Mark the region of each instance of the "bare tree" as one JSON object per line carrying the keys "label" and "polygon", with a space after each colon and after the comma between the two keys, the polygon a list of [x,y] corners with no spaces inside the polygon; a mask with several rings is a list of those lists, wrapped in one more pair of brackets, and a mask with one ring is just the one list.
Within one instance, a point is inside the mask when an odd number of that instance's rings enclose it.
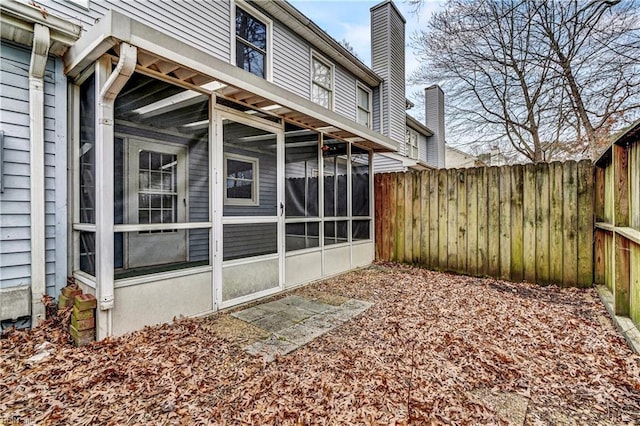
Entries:
{"label": "bare tree", "polygon": [[[638,12],[628,5],[618,6],[620,0],[606,1],[595,0],[589,3],[535,0],[450,0],[444,9],[432,17],[427,30],[414,35],[412,45],[422,60],[422,65],[412,78],[412,83],[432,83],[436,81],[444,86],[449,100],[449,123],[456,135],[495,146],[507,140],[515,152],[534,162],[554,160],[558,155],[565,156],[586,141],[591,154],[595,150],[598,133],[614,120],[628,119],[640,111],[638,100],[640,93],[638,55],[640,51],[637,38]],[[611,17],[615,22],[605,23]]]}

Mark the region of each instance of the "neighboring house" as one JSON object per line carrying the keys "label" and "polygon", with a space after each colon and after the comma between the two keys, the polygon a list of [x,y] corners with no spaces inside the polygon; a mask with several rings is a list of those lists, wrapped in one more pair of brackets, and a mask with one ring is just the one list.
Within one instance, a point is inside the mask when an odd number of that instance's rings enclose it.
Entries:
{"label": "neighboring house", "polygon": [[461,150],[456,148],[449,145],[445,145],[445,168],[449,169],[452,168],[469,168],[485,166],[483,162],[479,160],[479,158]]}
{"label": "neighboring house", "polygon": [[[98,299],[96,330],[99,339],[185,316],[202,315],[371,263],[374,257],[372,156],[376,152],[394,152],[406,144],[404,70],[398,75],[394,67],[404,51],[404,21],[394,4],[386,0],[371,9],[373,66],[369,69],[295,8],[283,1],[150,2],[94,0],[50,0],[37,7],[12,0],[2,0],[1,132],[2,144],[0,211],[0,320],[30,317],[34,324],[44,317],[43,293],[56,297],[70,275]],[[410,124],[428,135],[420,123]]]}

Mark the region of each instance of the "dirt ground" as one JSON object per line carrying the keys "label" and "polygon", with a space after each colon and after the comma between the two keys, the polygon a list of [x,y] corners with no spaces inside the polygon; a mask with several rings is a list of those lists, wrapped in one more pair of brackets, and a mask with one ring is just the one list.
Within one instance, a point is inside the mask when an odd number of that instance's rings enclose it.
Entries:
{"label": "dirt ground", "polygon": [[[62,327],[53,320],[32,332],[9,332],[0,341],[0,424],[35,422],[39,424],[390,424],[640,424],[640,356],[633,354],[613,327],[594,290],[562,289],[445,274],[385,263],[293,291],[301,295],[336,304],[350,297],[375,303],[365,313],[290,354],[267,363],[244,352],[243,346],[266,336],[260,329],[252,328],[224,313],[204,319],[185,319],[74,349]],[[38,363],[26,363],[44,341],[52,342],[50,357]]]}

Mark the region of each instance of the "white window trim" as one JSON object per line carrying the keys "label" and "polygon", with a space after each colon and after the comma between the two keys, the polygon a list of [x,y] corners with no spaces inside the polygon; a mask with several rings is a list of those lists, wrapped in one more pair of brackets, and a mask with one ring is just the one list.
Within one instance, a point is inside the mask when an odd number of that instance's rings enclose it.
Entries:
{"label": "white window trim", "polygon": [[361,108],[360,109],[359,98],[358,100],[359,93],[358,89],[362,89],[364,91],[368,93],[368,110],[366,111],[368,114],[368,123],[365,127],[372,128],[373,115],[372,114],[373,110],[372,106],[373,102],[373,96],[372,89],[367,86],[363,83],[359,81],[356,81],[356,100],[355,121],[360,124],[358,120],[358,112]]}
{"label": "white window trim", "polygon": [[[254,157],[245,156],[231,153],[224,153],[224,162],[223,166],[224,170],[224,180],[223,184],[224,196],[224,205],[239,206],[259,206],[259,159]],[[253,164],[253,180],[252,197],[251,199],[229,198],[227,196],[227,181],[228,177],[227,168],[227,159],[231,159],[245,162]]]}
{"label": "white window trim", "polygon": [[332,61],[331,61],[324,56],[312,49],[311,52],[311,56],[309,72],[309,77],[310,87],[309,98],[313,101],[312,97],[313,89],[313,85],[316,84],[313,78],[313,61],[316,60],[322,63],[330,69],[331,81],[331,86],[329,89],[325,87],[318,84],[318,86],[322,87],[325,89],[330,90],[330,100],[329,105],[327,108],[333,111],[335,104],[335,67]]}
{"label": "white window trim", "polygon": [[268,81],[272,81],[273,71],[273,21],[265,15],[256,9],[247,2],[243,0],[235,0],[231,2],[230,25],[230,63],[237,68],[236,59],[236,7],[238,6],[264,23],[267,28],[267,36],[265,74],[264,78]]}
{"label": "white window trim", "polygon": [[[407,132],[406,136],[408,136],[410,140],[405,139],[405,157],[413,159],[419,159],[419,147],[420,143],[419,138],[420,133],[407,125]],[[415,145],[410,142],[412,133],[415,134]],[[410,146],[410,151],[414,151],[414,155],[410,155],[409,149],[406,149]]]}

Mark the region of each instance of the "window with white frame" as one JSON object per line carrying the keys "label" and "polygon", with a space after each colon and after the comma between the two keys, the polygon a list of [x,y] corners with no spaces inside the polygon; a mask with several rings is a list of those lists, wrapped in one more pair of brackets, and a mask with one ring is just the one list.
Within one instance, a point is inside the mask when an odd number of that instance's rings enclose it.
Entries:
{"label": "window with white frame", "polygon": [[256,206],[259,204],[258,171],[258,159],[234,154],[226,153],[224,159],[224,170],[226,182],[224,200],[226,205],[245,205]]}
{"label": "window with white frame", "polygon": [[371,90],[362,86],[363,85],[357,84],[357,122],[367,127],[371,127]]}
{"label": "window with white frame", "polygon": [[311,78],[312,82],[311,93],[311,100],[316,103],[326,108],[331,109],[333,104],[333,66],[325,61],[320,59],[314,55],[312,58],[312,67]]}
{"label": "window with white frame", "polygon": [[257,18],[255,13],[251,13],[239,6],[235,7],[235,17],[236,49],[235,53],[236,63],[238,67],[263,78],[267,78],[269,30],[269,23],[262,19]]}
{"label": "window with white frame", "polygon": [[406,131],[405,150],[405,155],[410,158],[417,159],[418,157],[418,143],[419,137],[416,131],[412,129],[407,127]]}

